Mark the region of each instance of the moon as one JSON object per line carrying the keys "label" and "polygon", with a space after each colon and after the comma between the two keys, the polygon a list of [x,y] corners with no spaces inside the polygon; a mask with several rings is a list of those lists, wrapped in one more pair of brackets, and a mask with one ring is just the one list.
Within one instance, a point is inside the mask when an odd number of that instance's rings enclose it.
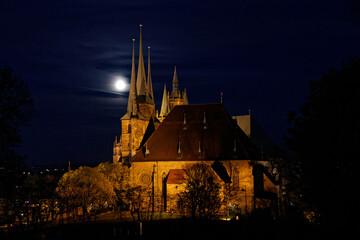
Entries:
{"label": "moon", "polygon": [[122,78],[118,78],[115,83],[115,86],[116,90],[120,91],[121,92],[126,91],[127,89],[127,84],[126,80],[125,80]]}

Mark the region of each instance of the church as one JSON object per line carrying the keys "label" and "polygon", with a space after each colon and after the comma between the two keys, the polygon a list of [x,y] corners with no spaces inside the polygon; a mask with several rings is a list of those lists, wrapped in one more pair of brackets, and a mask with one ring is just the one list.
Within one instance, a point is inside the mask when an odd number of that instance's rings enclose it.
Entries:
{"label": "church", "polygon": [[113,149],[113,164],[127,164],[129,168],[129,180],[132,184],[139,185],[153,189],[153,195],[158,198],[156,211],[177,212],[177,196],[183,190],[185,175],[184,168],[195,163],[204,163],[209,165],[214,171],[222,184],[222,190],[229,189],[234,193],[227,200],[222,209],[227,212],[234,211],[238,214],[250,214],[256,209],[270,206],[274,209],[278,209],[281,196],[280,180],[276,167],[264,154],[263,146],[267,145],[267,141],[256,129],[260,129],[250,115],[237,116],[233,117],[226,110],[222,103],[197,104],[189,104],[186,88],[182,93],[179,89],[179,82],[175,66],[172,82],[172,91],[168,92],[165,84],[162,99],[160,114],[155,108],[150,62],[150,46],[148,50],[148,67],[146,75],[143,52],[141,24],[140,27],[139,55],[137,73],[135,67],[135,40],[133,40],[131,77],[127,108],[127,112],[121,117],[121,134],[119,139],[115,138]]}

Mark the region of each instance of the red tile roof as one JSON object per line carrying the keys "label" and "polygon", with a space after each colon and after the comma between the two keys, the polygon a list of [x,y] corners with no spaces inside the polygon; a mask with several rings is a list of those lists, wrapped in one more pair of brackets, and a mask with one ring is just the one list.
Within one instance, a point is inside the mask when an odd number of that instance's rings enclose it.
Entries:
{"label": "red tile roof", "polygon": [[180,184],[184,183],[185,177],[185,171],[182,169],[171,169],[169,172],[167,179],[166,184]]}
{"label": "red tile roof", "polygon": [[[227,112],[222,104],[217,103],[213,104],[203,104],[183,105],[177,106],[173,109],[147,141],[147,147],[150,153],[148,156],[145,156],[145,143],[132,159],[133,162],[152,161],[169,161],[230,160],[234,159],[243,160],[257,160],[261,159],[261,155],[255,146]],[[199,143],[201,146],[201,157],[199,153]],[[178,153],[180,143],[181,154]],[[204,112],[205,114],[205,125],[204,122]],[[186,120],[184,125],[184,116]]]}

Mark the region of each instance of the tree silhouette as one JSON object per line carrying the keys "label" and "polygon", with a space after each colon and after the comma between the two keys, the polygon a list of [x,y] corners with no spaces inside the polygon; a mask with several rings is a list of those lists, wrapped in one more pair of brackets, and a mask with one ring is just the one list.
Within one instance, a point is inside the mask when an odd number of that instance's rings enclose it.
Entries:
{"label": "tree silhouette", "polygon": [[299,193],[302,202],[320,211],[323,222],[332,222],[349,224],[348,220],[355,214],[358,209],[357,199],[354,194],[359,187],[359,179],[357,175],[359,171],[360,122],[360,96],[359,92],[360,70],[360,60],[357,56],[348,63],[344,63],[340,70],[331,69],[318,81],[310,81],[310,91],[307,97],[307,101],[300,109],[299,113],[290,112],[288,118],[291,125],[289,129],[289,137],[285,138],[285,143],[295,155],[295,159],[302,170],[299,174],[302,183]]}
{"label": "tree silhouette", "polygon": [[19,184],[19,180],[22,173],[22,162],[23,156],[17,153],[17,148],[21,142],[21,127],[26,124],[28,124],[30,119],[34,116],[33,100],[30,92],[27,86],[20,77],[18,77],[10,67],[4,65],[0,65],[0,197],[14,198],[15,192],[15,186]]}
{"label": "tree silhouette", "polygon": [[130,185],[125,194],[126,200],[128,201],[129,205],[129,210],[132,217],[134,221],[141,221],[148,220],[152,219],[152,215],[153,213],[151,210],[151,190],[148,188],[144,186],[140,185]]}
{"label": "tree silhouette", "polygon": [[184,190],[179,195],[178,204],[180,208],[184,208],[193,218],[198,217],[210,218],[216,214],[220,209],[221,205],[220,188],[220,184],[218,179],[213,171],[210,166],[203,163],[189,164],[184,170],[186,175],[184,185],[185,183]]}

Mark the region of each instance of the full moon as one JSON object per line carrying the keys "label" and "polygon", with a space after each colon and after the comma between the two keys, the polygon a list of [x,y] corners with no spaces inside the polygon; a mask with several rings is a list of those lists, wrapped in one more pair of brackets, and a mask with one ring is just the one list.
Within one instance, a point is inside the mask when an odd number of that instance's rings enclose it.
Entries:
{"label": "full moon", "polygon": [[125,80],[121,79],[118,79],[115,83],[115,88],[119,91],[125,91],[127,86],[127,82],[126,84]]}

